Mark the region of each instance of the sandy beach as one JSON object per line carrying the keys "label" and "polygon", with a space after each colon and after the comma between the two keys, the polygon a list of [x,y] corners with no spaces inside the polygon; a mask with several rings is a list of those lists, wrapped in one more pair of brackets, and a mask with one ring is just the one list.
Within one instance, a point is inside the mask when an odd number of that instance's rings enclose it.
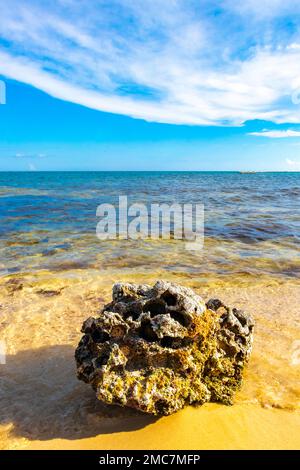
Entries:
{"label": "sandy beach", "polygon": [[[215,295],[229,304],[251,311],[256,321],[254,348],[241,391],[237,394],[234,405],[230,407],[216,404],[207,404],[201,407],[189,407],[173,415],[157,419],[134,411],[101,404],[88,386],[78,381],[75,374],[74,350],[81,335],[80,330],[83,319],[94,314],[110,299],[112,284],[118,280],[151,283],[161,277],[162,272],[146,273],[126,274],[126,270],[107,270],[105,275],[93,270],[70,270],[62,273],[45,272],[2,277],[0,286],[1,322],[1,337],[5,342],[7,350],[7,364],[0,366],[1,398],[0,445],[2,449],[195,449],[292,449],[300,446],[300,414],[299,363],[295,349],[299,335],[298,307],[300,299],[299,282],[270,280],[240,284],[220,281],[204,283],[194,278],[181,278],[179,282],[192,288],[205,299]],[[168,280],[178,282],[178,276],[172,274]]]}
{"label": "sandy beach", "polygon": [[[126,420],[122,419],[123,430],[104,429],[103,434],[93,437],[73,440],[63,439],[55,439],[48,441],[31,441],[27,448],[36,450],[51,449],[66,449],[77,450],[92,449],[97,450],[114,449],[187,450],[191,449],[220,450],[270,449],[274,450],[299,448],[299,432],[300,418],[299,414],[287,413],[280,410],[270,410],[262,409],[254,405],[237,405],[233,408],[213,404],[209,404],[200,409],[196,409],[189,407],[169,417],[165,417],[153,423],[149,419],[142,417],[135,419],[130,418]],[[120,422],[113,425],[117,429]],[[130,430],[135,426],[138,430]]]}

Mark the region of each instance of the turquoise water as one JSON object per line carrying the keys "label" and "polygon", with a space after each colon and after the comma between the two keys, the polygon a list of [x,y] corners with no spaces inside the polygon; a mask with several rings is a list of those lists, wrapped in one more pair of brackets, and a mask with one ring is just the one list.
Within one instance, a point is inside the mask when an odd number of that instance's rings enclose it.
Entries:
{"label": "turquoise water", "polygon": [[[181,271],[222,277],[234,274],[244,276],[268,275],[278,277],[297,277],[300,273],[299,241],[300,237],[300,173],[268,173],[242,174],[235,172],[21,172],[1,172],[0,177],[0,268],[2,274],[39,270],[98,269],[118,268],[150,270],[158,267],[164,271]],[[96,207],[102,203],[118,204],[119,195],[127,195],[129,203],[203,203],[205,207],[205,244],[202,253],[188,253],[182,240],[170,241],[133,240],[102,242],[96,237]]]}

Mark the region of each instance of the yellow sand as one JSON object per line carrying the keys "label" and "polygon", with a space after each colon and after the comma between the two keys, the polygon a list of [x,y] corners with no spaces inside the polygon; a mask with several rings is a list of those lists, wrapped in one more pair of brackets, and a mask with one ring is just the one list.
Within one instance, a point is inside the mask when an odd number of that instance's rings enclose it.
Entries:
{"label": "yellow sand", "polygon": [[57,274],[48,272],[7,277],[0,280],[0,340],[5,341],[7,349],[7,364],[0,366],[0,448],[5,449],[247,449],[288,449],[300,447],[300,389],[299,385],[300,367],[299,342],[300,338],[299,319],[300,291],[299,282],[267,280],[249,284],[236,282],[228,284],[217,282],[204,285],[195,277],[180,277],[170,273],[168,279],[192,287],[206,299],[213,296],[252,313],[256,321],[254,348],[243,386],[232,407],[208,404],[200,408],[189,407],[171,416],[157,420],[130,410],[106,406],[97,401],[91,388],[75,378],[74,350],[81,335],[80,330],[83,319],[95,314],[104,303],[110,300],[112,283],[119,280],[151,283],[162,276],[159,271],[151,274],[106,271],[105,275],[95,271],[78,270]]}
{"label": "yellow sand", "polygon": [[38,441],[30,442],[29,449],[151,449],[270,449],[295,449],[300,447],[300,415],[280,410],[268,410],[252,405],[237,405],[232,408],[214,404],[208,404],[199,409],[189,407],[171,416],[164,417],[151,424],[145,425],[145,418],[136,418],[135,425],[144,424],[143,428],[133,431],[126,431],[99,435],[94,437],[77,440],[56,439],[44,442]]}

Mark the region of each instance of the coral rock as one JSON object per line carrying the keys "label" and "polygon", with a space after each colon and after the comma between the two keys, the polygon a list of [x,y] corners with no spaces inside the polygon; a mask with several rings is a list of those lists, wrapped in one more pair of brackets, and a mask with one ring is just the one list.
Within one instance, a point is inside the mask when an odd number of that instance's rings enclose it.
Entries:
{"label": "coral rock", "polygon": [[92,385],[96,392],[97,398],[107,403],[130,407],[156,415],[165,415],[173,413],[188,404],[202,404],[209,401],[216,401],[231,405],[235,391],[241,386],[243,368],[251,353],[253,333],[253,322],[250,316],[239,310],[228,308],[218,299],[211,299],[207,304],[190,289],[169,282],[159,281],[153,286],[117,283],[113,286],[113,301],[106,306],[97,318],[87,318],[82,327],[83,336],[76,350],[77,374],[79,379]]}

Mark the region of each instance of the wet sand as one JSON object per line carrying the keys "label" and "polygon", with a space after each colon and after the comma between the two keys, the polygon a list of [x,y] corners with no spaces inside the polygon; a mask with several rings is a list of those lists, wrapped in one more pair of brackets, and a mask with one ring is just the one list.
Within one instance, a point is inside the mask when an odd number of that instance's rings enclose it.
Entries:
{"label": "wet sand", "polygon": [[292,449],[299,448],[299,436],[300,416],[278,410],[266,410],[253,405],[237,405],[233,407],[226,407],[214,404],[209,404],[197,409],[189,407],[171,416],[162,418],[153,424],[144,418],[135,419],[135,425],[141,428],[133,431],[126,429],[126,424],[123,431],[106,433],[93,437],[72,441],[64,439],[55,439],[51,441],[34,441],[29,444],[29,449],[111,449],[152,449],[160,449],[164,450],[173,449],[183,450],[192,449],[220,450],[241,449]]}
{"label": "wet sand", "polygon": [[250,283],[231,280],[227,282],[210,280],[206,283],[194,276],[185,277],[171,272],[167,279],[190,286],[205,298],[218,297],[227,303],[251,312],[256,320],[254,348],[243,386],[232,407],[208,403],[201,408],[189,407],[171,416],[158,419],[118,407],[109,407],[97,402],[90,387],[78,381],[75,375],[74,350],[81,335],[80,328],[85,317],[96,314],[100,307],[110,299],[112,284],[118,280],[151,283],[162,277],[166,279],[166,273],[129,272],[111,269],[101,273],[96,270],[79,269],[56,273],[46,271],[1,277],[0,283],[0,317],[1,341],[5,342],[7,350],[7,363],[0,366],[0,449],[59,449],[135,449],[229,449],[268,448],[277,449],[300,448],[300,388],[299,383],[300,361],[297,343],[300,339],[300,320],[299,316],[300,286],[296,280],[259,279]]}

